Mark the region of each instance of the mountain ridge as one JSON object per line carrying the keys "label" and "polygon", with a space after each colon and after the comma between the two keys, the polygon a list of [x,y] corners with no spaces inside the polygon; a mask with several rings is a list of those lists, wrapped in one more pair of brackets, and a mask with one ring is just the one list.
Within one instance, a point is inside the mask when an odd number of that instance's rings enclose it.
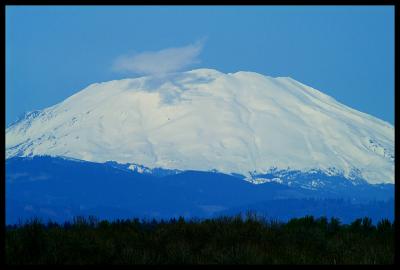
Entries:
{"label": "mountain ridge", "polygon": [[[310,189],[303,186],[314,179],[313,175],[287,173],[287,179],[296,183],[290,186],[283,183],[272,182],[254,185],[235,176],[212,172],[188,171],[163,175],[141,173],[123,169],[116,162],[100,163],[74,160],[57,157],[15,157],[6,160],[6,224],[18,223],[18,220],[35,217],[67,220],[79,215],[95,215],[99,217],[112,219],[134,217],[159,218],[168,218],[181,216],[202,218],[216,216],[228,212],[232,214],[244,213],[248,210],[257,211],[274,218],[310,215],[333,215],[338,218],[349,220],[366,215],[378,220],[385,217],[393,219],[394,184],[373,185],[367,184],[352,185],[348,180],[342,177],[327,176],[323,179],[327,184],[317,189]],[[292,181],[290,177],[295,177]]]}

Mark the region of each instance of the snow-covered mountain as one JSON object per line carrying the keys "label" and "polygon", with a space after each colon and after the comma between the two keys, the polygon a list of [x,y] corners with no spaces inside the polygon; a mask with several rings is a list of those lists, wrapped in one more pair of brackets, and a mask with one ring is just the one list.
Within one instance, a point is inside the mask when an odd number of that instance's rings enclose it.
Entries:
{"label": "snow-covered mountain", "polygon": [[319,91],[288,77],[273,78],[252,72],[223,73],[209,69],[199,69],[191,71],[160,76],[151,76],[97,83],[91,85],[60,103],[46,109],[29,113],[6,129],[6,157],[45,155],[66,157],[95,162],[115,161],[124,164],[133,164],[130,169],[138,171],[142,168],[161,168],[179,170],[216,171],[229,174],[240,174],[256,181],[265,181],[255,176],[277,171],[292,170],[307,172],[322,171],[329,175],[342,174],[349,179],[363,179],[372,184],[383,183],[394,183],[394,126],[367,114],[351,109]]}

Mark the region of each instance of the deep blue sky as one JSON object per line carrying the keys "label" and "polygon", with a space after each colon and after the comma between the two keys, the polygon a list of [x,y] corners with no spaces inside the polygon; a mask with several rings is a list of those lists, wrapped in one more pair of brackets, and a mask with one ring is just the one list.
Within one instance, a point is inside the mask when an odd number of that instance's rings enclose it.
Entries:
{"label": "deep blue sky", "polygon": [[394,124],[394,6],[364,6],[352,7],[323,6],[319,7],[305,6],[211,7],[172,6],[168,7],[120,7],[83,6],[75,7],[27,7],[7,6],[6,11],[6,125],[10,124],[23,112],[47,107],[59,102],[92,83],[128,77],[126,73],[116,72],[112,67],[116,58],[125,54],[161,50],[166,48],[187,46],[205,38],[204,46],[199,57],[201,62],[187,68],[213,68],[223,72],[252,71],[271,76],[288,76],[322,91],[347,105],[380,118]]}

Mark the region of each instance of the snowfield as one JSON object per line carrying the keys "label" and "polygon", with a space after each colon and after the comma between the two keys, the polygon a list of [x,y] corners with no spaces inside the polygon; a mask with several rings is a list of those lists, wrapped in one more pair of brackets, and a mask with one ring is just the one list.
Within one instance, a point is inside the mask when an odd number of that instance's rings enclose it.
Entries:
{"label": "snowfield", "polygon": [[360,177],[372,184],[383,183],[394,183],[394,127],[388,123],[367,114],[351,109],[319,91],[288,77],[273,78],[252,72],[239,72],[226,74],[210,69],[198,69],[190,71],[159,76],[150,76],[92,84],[62,102],[43,110],[30,113],[6,129],[6,157],[43,155],[60,156],[95,162],[115,161],[121,163],[140,164],[149,168],[208,171],[215,170],[226,174],[234,173],[246,175],[286,169],[308,171],[318,169],[331,173],[342,173],[351,180],[355,177]]}

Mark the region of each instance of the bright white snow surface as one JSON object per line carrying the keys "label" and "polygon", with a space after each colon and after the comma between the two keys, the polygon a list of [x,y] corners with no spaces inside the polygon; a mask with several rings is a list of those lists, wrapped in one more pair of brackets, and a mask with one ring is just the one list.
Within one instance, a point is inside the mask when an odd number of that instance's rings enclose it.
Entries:
{"label": "bright white snow surface", "polygon": [[301,170],[306,171],[317,168],[330,172],[334,168],[349,176],[354,168],[359,170],[368,183],[394,183],[394,127],[388,123],[350,108],[317,90],[288,77],[273,78],[252,72],[241,72],[225,74],[211,69],[198,69],[191,71],[160,76],[151,76],[92,84],[60,103],[29,116],[6,129],[6,157],[40,155],[63,156],[96,162],[115,161],[121,163],[136,163],[152,168],[159,167],[169,169],[210,171],[214,169],[224,173],[236,173],[249,176],[249,172],[266,173],[272,168]]}

